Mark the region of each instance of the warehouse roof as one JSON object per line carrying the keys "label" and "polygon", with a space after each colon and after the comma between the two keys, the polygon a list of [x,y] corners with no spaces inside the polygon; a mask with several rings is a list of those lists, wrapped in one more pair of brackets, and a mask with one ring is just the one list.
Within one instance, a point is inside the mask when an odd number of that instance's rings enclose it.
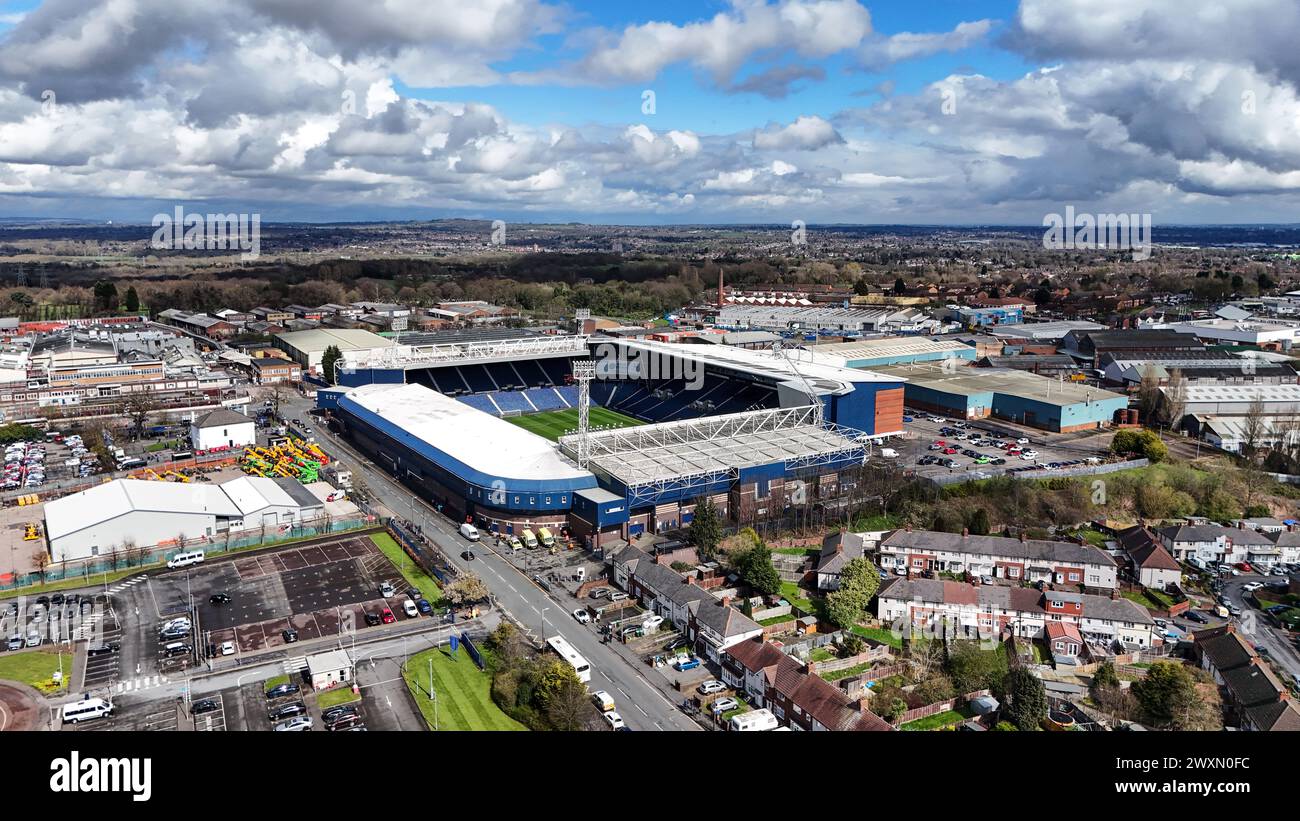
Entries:
{"label": "warehouse roof", "polygon": [[920,337],[900,337],[818,345],[811,349],[818,359],[827,363],[843,367],[845,362],[863,359],[952,354],[973,355],[973,347],[954,340],[937,341]]}
{"label": "warehouse roof", "polygon": [[323,351],[331,346],[338,347],[341,352],[389,347],[394,346],[395,342],[363,329],[316,328],[311,330],[295,331],[277,334],[276,337],[299,351]]}
{"label": "warehouse roof", "polygon": [[56,539],[134,511],[206,514],[239,518],[241,510],[221,487],[207,484],[182,483],[129,479],[121,479],[97,485],[89,489],[48,502],[44,507],[48,539]]}
{"label": "warehouse roof", "polygon": [[907,379],[912,385],[950,393],[968,395],[998,393],[1062,406],[1081,403],[1120,400],[1127,402],[1127,397],[1102,389],[1043,376],[1026,371],[1001,368],[980,368],[960,367],[947,371],[936,365],[919,363],[907,365],[897,365],[878,368],[878,372]]}

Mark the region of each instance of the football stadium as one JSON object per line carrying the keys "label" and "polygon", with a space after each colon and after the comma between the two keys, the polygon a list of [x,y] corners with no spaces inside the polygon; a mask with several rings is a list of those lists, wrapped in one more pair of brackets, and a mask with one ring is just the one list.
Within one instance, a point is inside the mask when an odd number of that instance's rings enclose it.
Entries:
{"label": "football stadium", "polygon": [[338,372],[338,387],[318,391],[318,404],[334,429],[446,514],[492,532],[515,535],[546,529],[567,533],[591,546],[688,525],[698,501],[708,496],[723,515],[740,524],[778,515],[798,504],[834,509],[855,486],[871,442],[902,432],[903,378],[826,365],[797,350],[772,351],[568,335],[445,341],[346,353]]}

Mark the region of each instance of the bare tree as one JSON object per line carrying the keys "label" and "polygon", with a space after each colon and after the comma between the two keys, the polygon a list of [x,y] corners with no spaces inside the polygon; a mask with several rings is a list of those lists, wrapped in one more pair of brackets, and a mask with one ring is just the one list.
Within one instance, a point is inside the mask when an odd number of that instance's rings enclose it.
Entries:
{"label": "bare tree", "polygon": [[286,383],[276,381],[266,384],[261,387],[258,392],[259,397],[271,403],[271,407],[274,416],[278,419],[281,415],[281,407],[287,392]]}
{"label": "bare tree", "polygon": [[1257,396],[1249,406],[1243,420],[1243,433],[1242,454],[1248,459],[1254,459],[1255,455],[1268,433],[1269,421],[1265,414],[1265,408],[1261,397]]}
{"label": "bare tree", "polygon": [[53,563],[52,557],[46,549],[42,548],[37,548],[31,555],[31,561],[36,567],[42,583],[44,583],[49,566]]}
{"label": "bare tree", "polygon": [[123,413],[130,421],[135,434],[142,437],[149,422],[149,417],[160,407],[153,393],[144,391],[138,391],[128,395],[125,399],[122,407]]}
{"label": "bare tree", "polygon": [[1187,396],[1187,382],[1180,368],[1170,372],[1168,383],[1163,395],[1163,412],[1168,424],[1171,429],[1177,429],[1186,412]]}

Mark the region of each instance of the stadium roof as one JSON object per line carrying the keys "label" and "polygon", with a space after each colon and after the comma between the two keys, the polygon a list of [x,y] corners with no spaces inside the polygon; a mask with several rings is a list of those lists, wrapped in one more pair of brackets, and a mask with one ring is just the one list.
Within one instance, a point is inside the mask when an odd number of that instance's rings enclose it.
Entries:
{"label": "stadium roof", "polygon": [[588,354],[587,337],[575,335],[526,335],[506,338],[468,336],[455,341],[430,344],[406,344],[407,337],[403,336],[403,344],[395,345],[389,340],[385,340],[391,347],[384,349],[365,349],[345,356],[345,368],[426,368],[475,363],[563,357],[584,356]]}
{"label": "stadium roof", "polygon": [[494,482],[505,481],[504,491],[549,491],[572,490],[596,486],[595,476],[566,459],[554,444],[509,422],[448,397],[419,384],[371,384],[348,390],[339,400],[340,406],[414,451],[465,480],[489,488],[501,487]]}
{"label": "stadium roof", "polygon": [[[756,350],[719,345],[686,345],[627,339],[600,340],[604,345],[616,345],[662,357],[683,359],[772,379],[778,382],[801,382],[800,377],[806,379],[821,392],[843,393],[849,391],[853,384],[889,382],[905,382],[904,378],[866,371],[851,369],[816,361],[807,349],[786,348],[785,352],[794,362],[794,366],[783,356],[769,350]],[[597,361],[601,358],[597,351]]]}
{"label": "stadium roof", "polygon": [[[866,450],[865,437],[859,432],[830,425],[815,425],[812,406],[757,411],[603,431],[589,434],[591,468],[605,473],[630,488],[660,482],[679,481],[689,477],[735,476],[741,469],[779,463],[792,467],[846,459],[861,462]],[[575,454],[579,437],[573,433],[560,439],[561,450]]]}

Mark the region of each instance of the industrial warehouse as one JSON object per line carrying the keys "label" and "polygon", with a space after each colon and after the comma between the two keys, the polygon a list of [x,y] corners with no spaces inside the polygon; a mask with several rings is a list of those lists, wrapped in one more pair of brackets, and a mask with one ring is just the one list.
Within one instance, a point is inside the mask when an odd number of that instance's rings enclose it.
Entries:
{"label": "industrial warehouse", "polygon": [[905,390],[908,405],[965,419],[998,418],[1054,432],[1065,432],[1098,428],[1113,422],[1116,412],[1127,408],[1128,398],[1122,395],[1061,379],[1055,379],[1020,370],[997,368],[946,368],[934,365],[915,364],[881,368],[879,372],[907,379]]}

